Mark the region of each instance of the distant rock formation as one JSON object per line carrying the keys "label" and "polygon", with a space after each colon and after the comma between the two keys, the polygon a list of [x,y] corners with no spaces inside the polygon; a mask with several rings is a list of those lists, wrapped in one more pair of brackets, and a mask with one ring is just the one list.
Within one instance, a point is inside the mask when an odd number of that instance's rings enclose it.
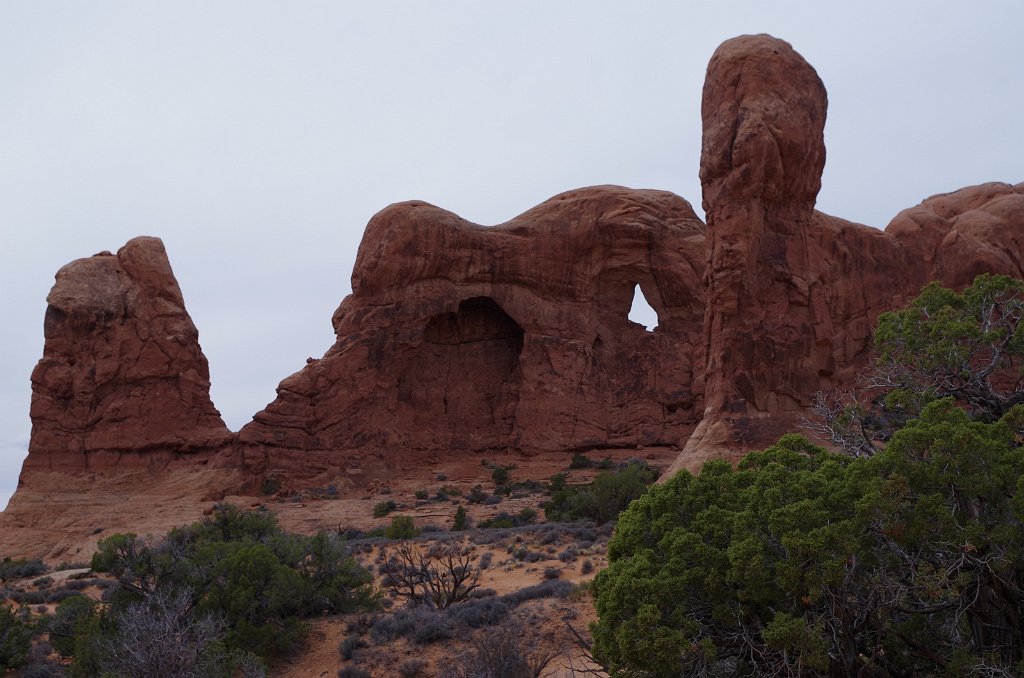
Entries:
{"label": "distant rock formation", "polygon": [[[410,459],[497,452],[532,453],[658,446],[681,451],[672,469],[695,468],[709,456],[733,459],[793,428],[816,390],[848,385],[869,358],[871,331],[880,312],[906,304],[930,279],[961,287],[982,271],[1024,276],[1024,184],[986,184],[935,197],[900,213],[884,232],[814,211],[825,159],[826,90],[812,67],[785,42],[766,36],[744,36],[723,43],[709,64],[703,99],[704,132],[700,168],[707,228],[684,200],[670,193],[605,186],[566,192],[500,226],[483,228],[421,201],[393,205],[378,213],[367,226],[352,277],[352,291],[334,315],[335,346],[280,383],[277,398],[235,436],[228,432],[210,400],[207,364],[159,240],[136,238],[118,252],[76,261],[61,269],[48,300],[44,354],[33,375],[32,441],[13,508],[26,514],[35,472],[158,468],[171,463],[207,463],[255,483],[270,472],[301,479],[342,470],[355,485],[393,472]],[[659,317],[651,332],[627,318],[637,285]]]}
{"label": "distant rock formation", "polygon": [[32,432],[25,473],[35,469],[76,471],[89,468],[117,466],[136,467],[165,463],[172,455],[215,451],[230,441],[232,436],[211,401],[208,364],[198,344],[198,333],[188,314],[160,239],[141,236],[130,241],[115,254],[105,252],[69,263],[56,274],[56,282],[49,295],[44,325],[44,355],[32,373]]}

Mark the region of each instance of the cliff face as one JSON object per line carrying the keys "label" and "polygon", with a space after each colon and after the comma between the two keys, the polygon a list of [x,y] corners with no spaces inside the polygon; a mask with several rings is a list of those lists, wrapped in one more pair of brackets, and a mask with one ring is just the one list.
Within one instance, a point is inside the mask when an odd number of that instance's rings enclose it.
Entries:
{"label": "cliff face", "polygon": [[[19,491],[5,517],[34,515],[29,497],[44,474],[210,465],[252,485],[269,472],[301,480],[329,471],[356,484],[400,470],[411,460],[490,452],[533,454],[639,446],[681,450],[672,469],[694,468],[711,456],[734,459],[792,429],[816,391],[849,384],[868,359],[871,331],[880,312],[903,305],[933,278],[959,288],[984,271],[1024,277],[1024,184],[985,184],[934,197],[897,215],[884,232],[814,211],[825,159],[826,90],[812,67],[786,43],[768,36],[747,36],[724,42],[709,63],[703,98],[703,146],[700,164],[706,228],[686,201],[670,193],[606,186],[564,192],[503,225],[484,228],[420,201],[384,208],[367,226],[352,277],[352,291],[333,316],[337,342],[324,356],[281,382],[277,398],[236,435],[229,434],[210,400],[207,364],[159,240],[134,239],[118,252],[76,261],[61,270],[48,300],[44,354],[33,375],[32,440]],[[659,316],[659,326],[650,332],[626,319],[637,285]]]}

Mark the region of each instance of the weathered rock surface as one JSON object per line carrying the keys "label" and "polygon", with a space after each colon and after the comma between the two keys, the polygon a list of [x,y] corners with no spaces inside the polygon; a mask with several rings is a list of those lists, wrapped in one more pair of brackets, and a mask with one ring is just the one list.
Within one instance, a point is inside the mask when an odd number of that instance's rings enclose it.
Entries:
{"label": "weathered rock surface", "polygon": [[702,103],[704,130],[700,173],[708,225],[705,336],[705,409],[699,425],[669,473],[683,467],[695,469],[708,457],[736,458],[743,452],[769,444],[786,431],[794,430],[815,392],[848,384],[867,361],[873,327],[880,312],[905,305],[931,279],[962,287],[982,272],[1024,275],[1019,263],[1024,237],[1024,198],[1019,185],[987,184],[932,198],[898,216],[884,232],[814,211],[825,158],[823,135],[827,104],[826,92],[813,68],[786,42],[760,34],[726,41],[709,62]]}
{"label": "weathered rock surface", "polygon": [[[671,470],[696,467],[708,457],[735,458],[794,429],[815,391],[848,385],[869,358],[871,333],[880,312],[903,305],[932,279],[961,288],[983,271],[1024,277],[1024,184],[988,183],[933,197],[898,214],[884,232],[814,211],[825,160],[826,91],[813,68],[785,42],[762,34],[724,42],[709,63],[703,98],[704,132],[700,168],[707,228],[683,199],[666,192],[604,186],[566,192],[500,226],[481,227],[421,201],[393,205],[378,213],[367,226],[352,277],[352,289],[333,317],[337,343],[322,357],[280,383],[277,399],[232,437],[210,401],[207,365],[159,240],[136,238],[119,251],[73,262],[60,271],[48,303],[44,355],[33,375],[33,434],[20,488],[0,521],[0,549],[17,532],[36,548],[49,496],[76,496],[60,479],[73,477],[86,494],[97,469],[108,487],[123,487],[126,473],[136,495],[148,472],[172,496],[199,477],[204,496],[216,496],[216,487],[256,486],[269,473],[295,482],[334,479],[360,486],[449,460],[501,455],[553,457],[573,450],[655,448],[655,458],[675,457]],[[637,285],[659,316],[658,327],[650,332],[626,318]],[[90,524],[76,516],[72,530]]]}
{"label": "weathered rock surface", "polygon": [[216,450],[232,438],[210,399],[208,364],[200,348],[197,331],[189,316],[160,239],[141,237],[130,241],[114,255],[106,252],[72,262],[59,271],[49,296],[44,325],[44,355],[32,373],[32,434],[24,474],[37,469],[71,471],[165,463],[172,455]]}
{"label": "weathered rock surface", "polygon": [[[277,398],[238,434],[246,463],[257,469],[274,466],[281,452],[343,451],[397,455],[431,452],[542,451],[647,446],[676,446],[694,426],[694,376],[701,373],[699,345],[704,311],[701,281],[704,264],[704,226],[687,202],[669,193],[604,186],[564,193],[500,226],[483,228],[421,201],[394,205],[377,214],[367,227],[352,277],[352,293],[333,316],[337,342],[327,354],[280,384]],[[627,319],[637,284],[660,318],[657,330],[649,331]]]}

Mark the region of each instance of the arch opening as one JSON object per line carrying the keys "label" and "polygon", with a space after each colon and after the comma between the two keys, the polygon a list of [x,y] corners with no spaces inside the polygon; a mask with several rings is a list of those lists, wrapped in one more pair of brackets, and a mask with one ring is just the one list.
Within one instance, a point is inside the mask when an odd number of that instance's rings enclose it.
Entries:
{"label": "arch opening", "polygon": [[657,313],[649,302],[639,283],[634,283],[633,296],[631,307],[627,316],[630,321],[639,324],[643,326],[647,332],[653,332],[661,322]]}
{"label": "arch opening", "polygon": [[512,432],[519,391],[519,362],[524,343],[524,329],[490,297],[474,297],[461,302],[456,312],[442,313],[430,319],[424,328],[423,341],[399,378],[398,401],[407,406],[418,430],[435,445],[439,443],[455,449],[489,449],[507,444],[507,436]]}

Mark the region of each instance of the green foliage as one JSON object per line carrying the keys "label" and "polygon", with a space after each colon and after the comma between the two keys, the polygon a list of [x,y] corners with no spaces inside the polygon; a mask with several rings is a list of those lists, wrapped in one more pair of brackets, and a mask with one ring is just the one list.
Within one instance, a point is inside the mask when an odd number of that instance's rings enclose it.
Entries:
{"label": "green foliage", "polygon": [[73,661],[68,671],[68,675],[72,678],[92,678],[101,675],[101,664],[104,658],[103,646],[106,640],[114,636],[116,629],[109,616],[102,610],[94,608],[91,614],[82,616],[74,625],[74,634],[72,642],[73,654]]}
{"label": "green foliage", "polygon": [[[117,534],[101,541],[93,561],[94,570],[114,573],[122,587],[111,601],[112,612],[129,609],[138,602],[156,600],[169,589],[189,591],[195,613],[223,621],[224,630],[219,640],[226,660],[237,663],[252,653],[266,659],[289,654],[297,649],[305,636],[304,618],[317,615],[343,613],[374,606],[377,599],[370,574],[355,561],[340,538],[324,532],[308,537],[282,532],[274,516],[264,511],[244,511],[229,505],[218,505],[214,513],[197,524],[172,530],[163,540],[143,539],[131,534]],[[70,603],[64,624],[78,628],[75,603]],[[80,662],[79,638],[83,633],[74,632],[75,664]],[[103,631],[104,638],[123,629]],[[115,627],[121,617],[114,615]]]}
{"label": "green foliage", "polygon": [[973,416],[986,422],[994,422],[1016,404],[1024,402],[1024,392],[1016,390],[1021,373],[1020,359],[1024,354],[1024,329],[1020,326],[1024,313],[1024,282],[1004,276],[981,275],[960,295],[933,282],[905,309],[883,314],[879,319],[875,340],[878,357],[878,380],[888,388],[887,405],[917,414],[930,400],[950,396],[969,406]]}
{"label": "green foliage", "polygon": [[83,635],[84,627],[89,624],[96,610],[96,604],[89,598],[83,595],[77,595],[65,599],[58,604],[52,618],[47,621],[46,628],[49,633],[50,642],[61,655],[70,656],[75,655],[75,638]]}
{"label": "green foliage", "polygon": [[20,667],[25,664],[33,633],[30,626],[18,618],[4,605],[0,605],[0,672]]}
{"label": "green foliage", "polygon": [[387,500],[385,501],[381,501],[374,505],[372,514],[374,518],[381,518],[386,516],[393,511],[397,509],[397,504],[392,500]]}
{"label": "green foliage", "polygon": [[511,479],[511,475],[508,467],[502,466],[497,466],[492,471],[492,479],[496,487],[500,487],[508,485]]}
{"label": "green foliage", "polygon": [[264,544],[253,543],[236,545],[224,550],[230,552],[216,562],[211,574],[217,583],[201,601],[199,611],[221,614],[229,623],[226,641],[228,646],[250,651],[262,657],[280,656],[292,653],[299,647],[305,634],[305,627],[299,620],[310,582],[293,569],[282,563],[272,550]]}
{"label": "green foliage", "polygon": [[370,609],[376,606],[378,597],[372,586],[373,578],[371,573],[360,565],[348,551],[345,540],[322,531],[309,540],[305,556],[300,562],[298,568],[301,575],[310,583],[311,587],[303,608],[303,614],[307,616],[346,613],[362,609]]}
{"label": "green foliage", "polygon": [[587,469],[595,466],[595,462],[581,452],[577,452],[572,455],[569,467],[571,469]]}
{"label": "green foliage", "polygon": [[415,537],[417,533],[414,522],[414,520],[411,516],[397,515],[392,518],[391,523],[385,531],[385,538],[394,540],[401,539],[409,539]]}
{"label": "green foliage", "polygon": [[455,514],[452,527],[452,531],[463,531],[470,528],[470,521],[466,509],[460,505]]}
{"label": "green foliage", "polygon": [[478,527],[486,529],[501,529],[516,527],[515,517],[507,512],[503,511],[493,517],[479,522]]}
{"label": "green foliage", "polygon": [[697,477],[683,472],[639,498],[620,516],[609,550],[610,567],[595,577],[597,622],[593,627],[596,655],[617,675],[711,675],[722,673],[829,675],[932,675],[954,671],[1009,675],[1024,658],[1024,506],[1017,494],[1024,486],[1024,451],[1020,446],[1024,409],[1018,406],[996,423],[975,422],[949,398],[925,405],[920,417],[896,434],[884,452],[856,459],[829,453],[796,436],[785,436],[768,450],[748,455],[735,470],[723,461],[708,462]]}
{"label": "green foliage", "polygon": [[602,472],[591,483],[582,485],[565,485],[559,490],[553,492],[550,500],[542,504],[547,522],[560,522],[586,519],[595,521],[600,524],[615,519],[621,511],[627,507],[631,501],[641,496],[649,485],[657,479],[657,472],[644,462],[630,462],[619,470]]}
{"label": "green foliage", "polygon": [[520,524],[528,524],[534,522],[537,514],[536,510],[530,507],[524,507],[517,515],[517,522]]}

